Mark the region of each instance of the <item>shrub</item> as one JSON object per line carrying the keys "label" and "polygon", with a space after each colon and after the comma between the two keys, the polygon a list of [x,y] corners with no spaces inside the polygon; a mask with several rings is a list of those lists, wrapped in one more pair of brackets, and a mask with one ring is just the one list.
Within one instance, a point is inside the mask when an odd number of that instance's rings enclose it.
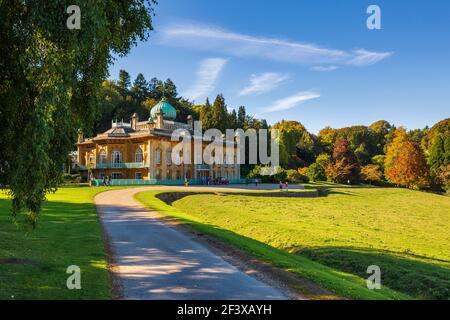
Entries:
{"label": "shrub", "polygon": [[326,181],[326,176],[324,167],[319,164],[318,162],[314,163],[308,168],[307,175],[310,181]]}
{"label": "shrub", "polygon": [[305,183],[309,181],[308,177],[305,175],[300,174],[298,171],[294,170],[287,170],[286,173],[286,180],[292,183]]}

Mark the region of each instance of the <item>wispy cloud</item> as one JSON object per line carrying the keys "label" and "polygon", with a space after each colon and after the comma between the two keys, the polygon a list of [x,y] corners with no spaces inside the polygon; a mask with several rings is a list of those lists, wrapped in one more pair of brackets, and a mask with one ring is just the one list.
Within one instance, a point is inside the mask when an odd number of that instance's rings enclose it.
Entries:
{"label": "wispy cloud", "polygon": [[311,70],[321,72],[328,72],[333,71],[339,68],[336,66],[313,66],[311,69]]}
{"label": "wispy cloud", "polygon": [[286,80],[290,77],[285,74],[271,72],[267,72],[269,73],[255,74],[251,75],[250,79],[250,84],[242,89],[239,93],[239,96],[242,96],[254,94],[260,94],[268,92],[279,86]]}
{"label": "wispy cloud", "polygon": [[311,91],[302,91],[290,96],[277,100],[268,107],[264,108],[263,113],[267,113],[281,111],[290,109],[295,107],[298,105],[310,100],[316,99],[320,97],[319,93]]}
{"label": "wispy cloud", "polygon": [[388,57],[393,54],[390,52],[371,52],[364,49],[354,50],[355,56],[348,63],[356,66],[360,66],[371,65],[376,63]]}
{"label": "wispy cloud", "polygon": [[221,73],[228,60],[221,58],[210,58],[202,61],[197,72],[197,77],[196,81],[193,86],[186,91],[183,95],[189,99],[194,100],[208,95],[215,88],[217,80]]}
{"label": "wispy cloud", "polygon": [[236,56],[247,57],[254,57],[297,64],[314,65],[348,65],[361,66],[370,65],[380,61],[392,55],[392,52],[373,52],[363,49],[349,51],[322,47],[315,44],[297,42],[277,38],[259,37],[233,32],[213,26],[192,24],[180,24],[169,26],[162,30],[161,38],[162,42],[171,45],[187,47],[202,50],[225,53]]}

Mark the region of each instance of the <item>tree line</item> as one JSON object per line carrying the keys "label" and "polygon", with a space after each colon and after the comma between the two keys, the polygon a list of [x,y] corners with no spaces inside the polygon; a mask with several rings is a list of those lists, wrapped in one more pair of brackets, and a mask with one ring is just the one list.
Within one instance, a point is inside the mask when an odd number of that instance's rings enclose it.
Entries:
{"label": "tree line", "polygon": [[[281,169],[278,175],[272,179],[286,178],[295,181],[327,181],[352,184],[360,182],[384,185],[388,184],[410,188],[442,190],[449,191],[450,181],[450,119],[446,119],[437,123],[431,128],[417,129],[408,131],[402,127],[396,127],[383,119],[368,126],[354,126],[336,129],[329,127],[324,128],[316,135],[308,132],[302,124],[296,121],[282,121],[272,127],[279,130],[280,156]],[[258,177],[258,167],[250,173],[250,177]]]}
{"label": "tree line", "polygon": [[93,133],[103,132],[110,128],[111,119],[128,119],[135,112],[143,119],[149,116],[149,111],[164,95],[177,110],[177,120],[184,122],[188,115],[202,122],[203,129],[216,128],[223,132],[227,129],[277,129],[279,133],[280,157],[280,173],[270,178],[259,176],[260,167],[247,164],[243,165],[241,171],[243,175],[252,178],[258,177],[268,181],[275,181],[279,179],[288,179],[292,181],[330,181],[340,183],[355,183],[390,184],[412,188],[431,188],[439,190],[448,190],[450,177],[450,119],[446,119],[429,128],[409,130],[396,126],[382,119],[368,126],[355,126],[340,128],[325,127],[316,135],[309,132],[300,122],[283,120],[270,127],[264,119],[257,119],[247,113],[245,105],[229,111],[223,94],[218,94],[212,104],[207,97],[204,104],[195,104],[179,95],[175,83],[170,79],[163,81],[153,77],[149,82],[140,72],[132,83],[129,73],[120,69],[118,81],[103,81],[101,106],[98,110]]}

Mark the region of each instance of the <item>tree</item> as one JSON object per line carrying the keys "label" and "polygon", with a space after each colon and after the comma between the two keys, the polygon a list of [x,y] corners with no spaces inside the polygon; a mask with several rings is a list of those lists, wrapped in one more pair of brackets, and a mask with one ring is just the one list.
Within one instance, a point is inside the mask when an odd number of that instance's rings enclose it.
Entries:
{"label": "tree", "polygon": [[204,107],[203,105],[200,111],[200,120],[202,123],[203,129],[206,130],[212,128],[213,128],[212,123],[212,107],[210,103],[208,98],[207,98]]}
{"label": "tree", "polygon": [[222,94],[218,94],[213,104],[211,114],[211,127],[214,128],[221,130],[223,133],[228,127],[228,114],[227,107],[225,101],[225,100]]}
{"label": "tree", "polygon": [[378,165],[370,164],[369,165],[363,166],[361,169],[361,176],[362,180],[370,183],[382,181],[383,175]]}
{"label": "tree", "polygon": [[325,153],[322,153],[318,155],[316,159],[316,163],[320,165],[324,169],[330,160],[331,156],[329,154]]}
{"label": "tree", "polygon": [[370,158],[378,153],[377,143],[377,139],[374,131],[369,128],[365,126],[353,126],[349,127],[338,129],[336,134],[336,138],[341,138],[346,140],[349,142],[350,146],[357,156],[358,160],[361,164],[367,164],[370,162]]}
{"label": "tree", "polygon": [[323,166],[316,162],[316,163],[311,164],[308,168],[307,175],[310,181],[326,181],[326,177],[325,170]]}
{"label": "tree", "polygon": [[235,129],[239,128],[238,125],[238,121],[237,114],[235,110],[236,109],[233,109],[229,116],[229,128]]}
{"label": "tree", "polygon": [[325,171],[327,176],[331,181],[339,183],[356,183],[359,179],[359,175],[360,167],[356,156],[352,150],[348,141],[340,138],[336,140],[331,160],[326,167]]}
{"label": "tree", "polygon": [[287,154],[287,159],[280,158],[282,166],[289,168],[297,168],[304,165],[313,163],[315,155],[318,151],[318,142],[316,137],[309,133],[303,125],[296,121],[286,121],[277,122],[273,127],[273,129],[277,129],[279,133],[279,138],[280,150],[282,150],[284,154]]}
{"label": "tree", "polygon": [[176,86],[173,81],[169,78],[164,82],[163,88],[164,90],[164,96],[170,99],[174,99],[175,101],[178,97],[178,94]]}
{"label": "tree", "polygon": [[117,83],[118,88],[119,88],[122,95],[124,99],[128,96],[128,92],[131,85],[131,79],[129,73],[125,70],[121,69],[119,72],[119,79]]}
{"label": "tree", "polygon": [[[438,134],[434,139],[434,141],[430,151],[430,154],[428,159],[428,163],[432,172],[435,171],[442,166],[448,165],[447,161],[448,155],[446,155],[445,140],[442,134]],[[447,151],[450,153],[450,150]]]}
{"label": "tree", "polygon": [[302,176],[297,170],[292,170],[292,169],[290,170],[286,170],[286,180],[291,183],[295,183],[308,182],[308,181],[307,177]]}
{"label": "tree", "polygon": [[393,140],[387,149],[385,165],[385,177],[392,183],[410,188],[417,187],[424,187],[428,185],[429,181],[429,172],[422,149],[420,147],[417,142],[412,141],[403,128],[400,128],[395,131],[395,135]]}
{"label": "tree", "polygon": [[373,131],[378,154],[379,154],[383,153],[385,148],[386,144],[390,142],[391,133],[395,130],[395,127],[391,125],[388,121],[382,120],[380,120],[373,123],[368,127]]}
{"label": "tree", "polygon": [[237,127],[245,130],[248,126],[247,119],[246,110],[244,106],[240,106],[238,109],[237,120]]}
{"label": "tree", "polygon": [[434,139],[440,134],[441,134],[445,137],[449,136],[450,134],[450,117],[439,122],[432,126],[426,135],[423,139],[422,143],[422,147],[425,151],[428,154],[434,142]]}
{"label": "tree", "polygon": [[22,1],[14,0],[0,5],[0,57],[1,73],[0,94],[0,142],[0,188],[8,188],[12,201],[13,217],[25,211],[27,220],[34,226],[47,193],[55,190],[61,180],[63,165],[76,140],[77,129],[81,127],[87,134],[91,130],[96,112],[101,85],[107,74],[109,65],[115,55],[126,55],[138,41],[145,41],[152,28],[152,16],[154,1],[130,0],[118,1],[78,2],[82,14],[80,30],[67,30],[63,7],[53,1]]}
{"label": "tree", "polygon": [[138,103],[141,103],[146,100],[149,96],[149,89],[148,84],[145,78],[142,73],[139,73],[135,80],[134,80],[132,89],[130,89]]}
{"label": "tree", "polygon": [[446,172],[450,163],[450,134],[445,138],[442,134],[438,134],[434,139],[434,142],[431,148],[429,157],[428,158],[428,163],[430,167],[431,176],[436,184],[446,187],[446,181],[448,181]]}
{"label": "tree", "polygon": [[331,153],[334,144],[336,139],[337,134],[337,130],[330,127],[325,127],[324,129],[320,130],[319,135],[319,141],[322,147],[326,152]]}
{"label": "tree", "polygon": [[373,157],[372,158],[371,160],[372,164],[378,165],[381,171],[384,172],[385,170],[385,160],[386,156],[384,155],[377,155]]}

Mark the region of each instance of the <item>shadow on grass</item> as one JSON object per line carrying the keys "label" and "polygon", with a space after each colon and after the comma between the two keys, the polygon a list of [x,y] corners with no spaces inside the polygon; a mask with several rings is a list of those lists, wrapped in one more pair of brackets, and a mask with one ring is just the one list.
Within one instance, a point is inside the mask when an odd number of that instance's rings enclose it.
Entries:
{"label": "shadow on grass", "polygon": [[[18,217],[19,227],[11,221],[10,200],[2,198],[0,202],[0,232],[2,236],[0,250],[0,299],[106,299],[111,297],[111,293],[103,240],[100,226],[94,205],[90,203],[77,203],[49,201],[45,202],[37,227],[32,230],[19,225],[25,223],[22,215]],[[76,265],[80,267],[82,275],[82,290],[69,290],[65,284],[69,275],[66,271],[69,265]]]}
{"label": "shadow on grass", "polygon": [[264,197],[291,198],[315,198],[319,196],[319,193],[315,190],[308,190],[310,191],[292,192],[265,192],[261,193],[257,192],[236,192],[212,191],[208,192],[198,191],[190,191],[186,192],[182,191],[176,191],[162,192],[155,195],[155,197],[169,205],[172,205],[172,203],[181,199],[188,196],[199,195],[212,195],[225,196],[229,195],[234,196]]}
{"label": "shadow on grass", "polygon": [[[204,223],[157,198],[158,192],[144,192],[136,195],[137,200],[142,202],[145,205],[165,215],[159,219],[167,224],[181,224],[189,227],[201,234],[209,235],[218,240],[242,250],[254,257],[290,272],[311,285],[299,285],[306,291],[300,290],[308,297],[314,299],[319,299],[325,296],[324,292],[329,289],[342,297],[346,297],[354,299],[412,299],[410,295],[397,291],[385,286],[380,290],[369,290],[366,285],[366,274],[361,277],[349,272],[345,273],[332,266],[327,266],[308,257],[289,252],[285,250],[274,247],[270,245],[212,224]],[[314,291],[319,288],[325,288],[320,290]],[[311,291],[311,287],[316,288]]]}
{"label": "shadow on grass", "polygon": [[382,284],[390,288],[410,295],[420,299],[450,299],[450,276],[449,261],[435,260],[430,258],[414,256],[409,257],[386,251],[358,248],[321,247],[319,248],[309,248],[296,250],[297,254],[307,257],[320,263],[339,270],[357,275],[364,278],[368,277],[366,271],[368,266],[373,265],[379,266],[381,270],[381,278]]}

